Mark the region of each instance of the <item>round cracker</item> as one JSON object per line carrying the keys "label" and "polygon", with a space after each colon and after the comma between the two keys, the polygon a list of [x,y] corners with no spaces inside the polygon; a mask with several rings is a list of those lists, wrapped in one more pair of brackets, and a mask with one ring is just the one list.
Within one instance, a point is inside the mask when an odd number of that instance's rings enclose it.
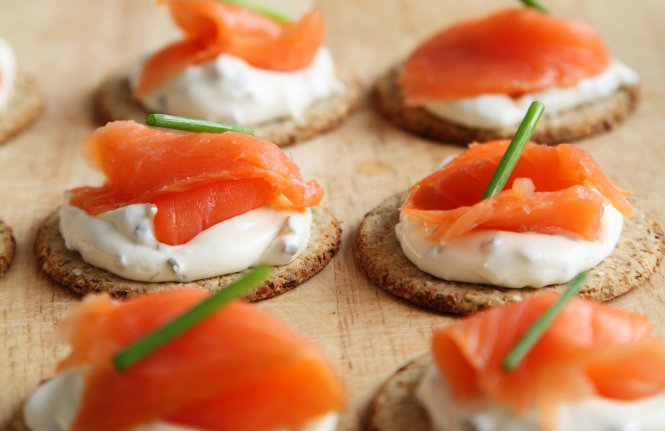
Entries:
{"label": "round cracker", "polygon": [[[59,215],[57,211],[47,218],[37,233],[34,248],[39,267],[54,281],[80,294],[86,294],[96,292],[105,292],[117,297],[131,297],[150,292],[183,287],[199,287],[215,292],[242,276],[245,272],[236,273],[183,283],[175,282],[143,282],[127,280],[102,269],[97,268],[84,262],[79,253],[67,249],[59,230]],[[341,227],[329,208],[325,206],[320,205],[312,208],[313,222],[310,242],[304,253],[290,264],[273,267],[269,277],[260,288],[244,298],[250,301],[256,301],[272,297],[300,285],[323,269],[338,251],[341,239]]]}
{"label": "round cracker", "polygon": [[[360,225],[355,249],[357,260],[371,281],[386,290],[415,304],[438,311],[457,314],[465,314],[523,299],[528,296],[551,291],[561,291],[565,285],[554,285],[542,288],[525,288],[519,289],[501,288],[489,285],[442,280],[422,271],[409,261],[403,253],[394,231],[395,226],[399,220],[399,209],[402,194],[397,194],[387,199],[366,215]],[[611,300],[645,283],[661,264],[665,253],[665,244],[662,227],[639,209],[633,208],[634,215],[625,221],[621,237],[614,252],[596,267],[590,270],[588,280],[579,295],[601,302]]]}
{"label": "round cracker", "polygon": [[426,412],[421,405],[415,395],[418,386],[428,368],[432,363],[431,355],[424,355],[403,366],[399,369],[381,385],[370,401],[364,419],[364,430],[369,431],[431,431],[430,421]]}
{"label": "round cracker", "polygon": [[16,76],[14,93],[7,106],[0,110],[0,142],[1,144],[20,132],[35,120],[41,111],[42,103],[42,96],[34,80],[20,71]]}
{"label": "round cracker", "polygon": [[8,270],[14,259],[16,246],[15,241],[13,237],[11,228],[0,220],[0,277],[4,276]]}
{"label": "round cracker", "polygon": [[[480,142],[512,138],[516,128],[489,130],[472,128],[439,118],[421,107],[408,107],[404,105],[401,90],[395,81],[400,68],[393,68],[377,80],[372,91],[372,101],[377,110],[394,125],[423,137],[447,143],[466,145],[470,142]],[[610,130],[622,123],[635,109],[638,103],[640,93],[638,85],[622,87],[607,98],[553,115],[546,115],[540,121],[531,139],[542,144],[555,144],[577,140]]]}
{"label": "round cracker", "polygon": [[[285,118],[262,123],[253,127],[256,136],[265,139],[269,140],[279,146],[284,146],[309,139],[314,136],[332,129],[342,122],[358,105],[362,92],[361,84],[356,79],[347,75],[343,75],[341,81],[345,88],[343,92],[334,94],[326,98],[315,102],[306,109],[301,119]],[[117,120],[132,120],[142,123],[149,112],[138,102],[132,98],[128,78],[123,74],[117,74],[109,77],[100,86],[94,96],[94,105],[96,117],[101,124]]]}

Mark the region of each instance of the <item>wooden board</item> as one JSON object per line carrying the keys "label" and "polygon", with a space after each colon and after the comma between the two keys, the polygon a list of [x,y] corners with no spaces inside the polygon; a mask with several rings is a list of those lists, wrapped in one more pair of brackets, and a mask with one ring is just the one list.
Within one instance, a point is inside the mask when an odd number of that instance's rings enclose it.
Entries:
{"label": "wooden board", "polygon": [[[177,35],[165,11],[148,0],[40,0],[24,1],[0,0],[0,34],[14,45],[22,67],[37,77],[47,99],[45,112],[34,126],[0,149],[0,217],[13,226],[18,246],[17,259],[6,277],[0,280],[0,424],[39,380],[52,374],[56,360],[65,352],[55,339],[55,326],[80,299],[51,283],[37,270],[31,249],[37,225],[61,202],[63,190],[79,185],[99,183],[100,177],[85,164],[80,151],[80,139],[94,128],[89,115],[89,95],[106,74],[133,61],[139,54],[158,47]],[[361,216],[387,196],[405,188],[431,170],[440,159],[459,150],[453,146],[439,145],[409,136],[387,124],[366,105],[337,131],[288,149],[303,168],[306,178],[316,178],[325,187],[329,203],[343,222],[344,240],[340,253],[328,268],[304,286],[260,304],[322,345],[343,374],[350,396],[350,410],[355,413],[387,374],[428,347],[431,329],[449,323],[451,318],[418,309],[387,294],[370,284],[356,265],[351,248]],[[665,82],[662,78],[665,62],[665,2],[654,0],[608,2],[604,0],[548,0],[552,13],[579,18],[597,27],[616,56],[636,68],[643,80],[644,99],[636,115],[617,131],[582,143],[618,184],[634,193],[635,202],[665,222],[665,121]],[[505,0],[463,2],[455,0],[323,0],[318,3],[328,19],[328,42],[340,65],[356,72],[365,84],[404,56],[417,42],[441,26],[517,2]],[[660,333],[665,333],[665,281],[662,271],[647,286],[614,302],[615,306],[648,314]],[[276,2],[293,12],[305,10],[306,4],[297,0]]]}

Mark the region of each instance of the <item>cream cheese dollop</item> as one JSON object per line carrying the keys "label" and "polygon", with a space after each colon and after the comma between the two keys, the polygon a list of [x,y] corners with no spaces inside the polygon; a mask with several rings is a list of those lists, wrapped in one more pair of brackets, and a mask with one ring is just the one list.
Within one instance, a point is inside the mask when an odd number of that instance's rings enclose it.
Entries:
{"label": "cream cheese dollop", "polygon": [[[286,117],[291,117],[297,120],[301,119],[305,110],[316,101],[328,97],[334,93],[343,91],[344,87],[336,77],[332,56],[327,48],[321,46],[310,65],[301,70],[285,72],[267,70],[254,67],[242,59],[233,55],[223,54],[212,61],[202,64],[189,66],[183,72],[140,100],[143,105],[149,110],[188,117],[252,126],[264,122]],[[144,60],[141,60],[130,73],[130,84],[132,88],[136,86],[140,78]]]}
{"label": "cream cheese dollop", "polygon": [[[30,431],[68,431],[73,423],[79,409],[84,386],[84,369],[74,368],[58,374],[40,386],[28,399],[23,409],[24,420]],[[338,417],[337,413],[330,413],[315,419],[294,431],[334,431],[337,425]],[[158,421],[133,428],[127,431],[204,431],[197,428],[189,427]],[[273,431],[290,431],[285,428]]]}
{"label": "cream cheese dollop", "polygon": [[449,240],[444,245],[428,239],[435,227],[426,226],[419,220],[401,213],[400,220],[395,229],[397,238],[406,257],[421,270],[442,279],[464,282],[489,284],[509,288],[537,287],[568,282],[576,275],[597,265],[612,253],[620,237],[623,225],[623,216],[611,204],[606,204],[596,240],[590,241],[559,235],[553,235],[529,232],[515,232],[491,230],[477,230]]}
{"label": "cream cheese dollop", "polygon": [[14,93],[16,70],[16,60],[13,52],[6,40],[0,39],[0,109],[1,109],[7,106]]}
{"label": "cream cheese dollop", "polygon": [[[529,410],[523,415],[518,415],[506,407],[485,398],[463,402],[455,400],[449,385],[433,364],[426,372],[416,391],[416,396],[429,416],[433,431],[543,431],[539,424],[535,409]],[[620,401],[597,397],[590,397],[575,403],[565,403],[559,407],[557,427],[550,431],[660,431],[665,429],[665,394],[635,401]]]}
{"label": "cream cheese dollop", "polygon": [[216,224],[203,231],[186,243],[174,246],[161,243],[155,238],[153,220],[158,208],[152,204],[132,204],[94,216],[77,207],[70,205],[67,198],[60,210],[60,231],[68,249],[78,251],[86,262],[127,279],[149,282],[174,281],[188,281],[237,272],[259,265],[284,265],[296,259],[306,248],[310,238],[312,219],[310,210],[298,211],[277,210],[270,207],[259,208]]}
{"label": "cream cheese dollop", "polygon": [[569,87],[556,87],[533,93],[529,93],[517,98],[513,98],[504,94],[487,94],[451,101],[438,101],[424,105],[424,109],[438,117],[468,127],[484,129],[514,129],[522,120],[531,103],[537,100],[545,105],[545,116],[552,116],[564,111],[572,109],[582,105],[604,99],[611,95],[623,86],[636,84],[639,80],[638,75],[628,66],[617,60],[613,60],[609,67],[599,75],[579,81],[576,85]]}

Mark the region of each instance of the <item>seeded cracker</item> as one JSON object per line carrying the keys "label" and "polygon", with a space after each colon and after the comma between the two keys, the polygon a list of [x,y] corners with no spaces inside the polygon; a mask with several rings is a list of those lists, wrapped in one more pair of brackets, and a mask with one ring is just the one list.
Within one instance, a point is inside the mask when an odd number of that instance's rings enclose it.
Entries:
{"label": "seeded cracker", "polygon": [[[395,81],[399,68],[393,68],[377,80],[372,91],[371,97],[374,105],[379,112],[394,125],[423,137],[443,142],[466,145],[470,142],[480,142],[512,138],[515,128],[491,130],[476,129],[460,125],[437,117],[420,107],[408,107],[404,105],[401,91]],[[554,144],[578,140],[613,129],[625,120],[637,107],[640,92],[639,85],[622,87],[609,97],[599,101],[591,103],[551,116],[543,116],[531,139],[542,144]]]}
{"label": "seeded cracker", "polygon": [[35,82],[29,77],[23,73],[19,72],[16,77],[14,93],[7,106],[0,110],[0,144],[5,142],[20,132],[35,120],[38,116],[41,110],[42,104],[41,95]]}
{"label": "seeded cracker", "polygon": [[[267,139],[281,147],[305,140],[336,127],[357,107],[362,91],[359,82],[354,78],[345,75],[340,79],[346,89],[340,94],[335,93],[327,98],[317,101],[305,110],[304,117],[298,121],[287,118],[272,121],[253,126],[256,137]],[[128,80],[125,75],[115,75],[108,78],[100,86],[94,96],[95,113],[99,122],[103,124],[110,121],[121,120],[132,120],[142,123],[149,112],[131,97],[131,92]]]}
{"label": "seeded cracker", "polygon": [[[401,193],[385,200],[365,216],[359,228],[355,251],[358,262],[372,282],[386,290],[415,304],[442,312],[458,314],[468,314],[484,309],[520,300],[526,296],[554,290],[561,291],[565,285],[557,285],[537,289],[531,288],[515,289],[501,288],[493,286],[442,280],[421,271],[406,258],[395,235],[394,228],[399,219],[399,208],[401,201]],[[633,216],[625,220],[621,238],[614,252],[596,267],[590,270],[587,282],[579,295],[601,302],[608,301],[646,283],[661,265],[665,251],[665,241],[662,227],[639,209],[633,207]]]}
{"label": "seeded cracker", "polygon": [[430,355],[424,355],[410,362],[399,369],[385,381],[373,396],[368,405],[364,421],[365,431],[431,431],[431,426],[427,414],[420,404],[415,395],[418,385],[432,361]]}
{"label": "seeded cracker", "polygon": [[[59,231],[59,215],[56,211],[48,217],[37,233],[34,248],[39,267],[54,281],[80,294],[86,294],[96,292],[106,292],[116,297],[128,297],[156,291],[180,287],[199,287],[215,292],[240,277],[242,272],[184,283],[172,282],[155,283],[134,281],[125,279],[85,263],[78,252],[68,250]],[[319,205],[311,208],[313,219],[311,238],[308,247],[300,257],[288,265],[274,267],[269,277],[259,289],[244,299],[256,301],[278,295],[303,283],[323,269],[338,251],[341,239],[341,226],[328,207]]]}
{"label": "seeded cracker", "polygon": [[8,270],[14,259],[15,251],[15,241],[13,237],[11,228],[5,224],[0,219],[0,277],[4,276]]}

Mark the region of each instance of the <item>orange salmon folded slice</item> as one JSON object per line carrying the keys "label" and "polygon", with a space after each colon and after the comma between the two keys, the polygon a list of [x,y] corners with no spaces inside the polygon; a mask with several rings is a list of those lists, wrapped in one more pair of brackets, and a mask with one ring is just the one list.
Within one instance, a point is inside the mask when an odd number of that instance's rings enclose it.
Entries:
{"label": "orange salmon folded slice", "polygon": [[154,222],[156,238],[161,242],[172,245],[186,242],[202,231],[215,224],[264,205],[273,204],[285,209],[301,210],[318,204],[323,196],[323,189],[314,181],[304,182],[297,166],[280,148],[266,140],[256,138],[248,134],[231,132],[216,134],[200,133],[181,135],[147,127],[131,121],[117,121],[100,128],[84,139],[83,146],[86,157],[107,179],[102,187],[83,187],[70,190],[70,204],[94,215],[134,203],[153,203],[158,207]]}
{"label": "orange salmon folded slice", "polygon": [[637,400],[663,393],[665,389],[665,339],[649,338],[651,327],[646,317],[577,298],[569,303],[513,372],[502,372],[501,364],[510,351],[532,325],[558,298],[558,294],[551,293],[533,297],[521,302],[479,313],[458,323],[435,332],[432,347],[435,363],[458,400],[488,399],[507,407],[518,413],[532,408],[538,410],[545,429],[556,424],[556,408],[563,403],[571,403],[595,396],[621,401]]}
{"label": "orange salmon folded slice", "polygon": [[134,97],[143,97],[190,66],[210,61],[222,54],[228,54],[236,56],[259,68],[277,71],[292,71],[304,68],[311,63],[323,41],[325,29],[325,23],[320,13],[314,10],[306,14],[299,20],[289,24],[281,24],[253,11],[214,0],[160,0],[169,7],[174,21],[183,31],[184,39],[166,47],[155,54],[146,62],[138,84],[134,90]]}
{"label": "orange salmon folded slice", "polygon": [[407,60],[398,79],[407,105],[415,106],[438,100],[450,100],[473,97],[483,94],[504,94],[515,97],[553,87],[567,87],[575,85],[580,80],[598,75],[610,65],[611,57],[598,34],[588,26],[576,21],[553,17],[525,7],[503,10],[484,18],[464,22],[443,30],[418,47]]}
{"label": "orange salmon folded slice", "polygon": [[108,296],[96,296],[87,299],[62,326],[62,332],[72,348],[71,353],[59,365],[59,370],[75,367],[86,367],[85,387],[80,408],[71,431],[116,431],[155,421],[165,421],[184,426],[223,431],[249,431],[279,429],[295,429],[325,413],[341,411],[346,400],[340,380],[321,352],[317,348],[268,314],[249,304],[236,302],[224,308],[189,331],[124,372],[116,372],[111,363],[112,356],[123,348],[205,299],[208,293],[192,289],[179,289],[149,295],[124,302],[112,301]]}
{"label": "orange salmon folded slice", "polygon": [[485,200],[481,200],[482,195],[508,146],[510,141],[496,141],[482,144],[475,144],[449,163],[412,187],[400,209],[403,213],[422,221],[428,227],[436,227],[431,239],[443,242],[473,230],[490,229],[519,232],[534,232],[548,234],[560,234],[590,240],[596,237],[604,211],[604,206],[608,201],[627,217],[632,213],[628,201],[604,174],[588,153],[575,146],[564,144],[553,147],[528,143],[503,191]]}

